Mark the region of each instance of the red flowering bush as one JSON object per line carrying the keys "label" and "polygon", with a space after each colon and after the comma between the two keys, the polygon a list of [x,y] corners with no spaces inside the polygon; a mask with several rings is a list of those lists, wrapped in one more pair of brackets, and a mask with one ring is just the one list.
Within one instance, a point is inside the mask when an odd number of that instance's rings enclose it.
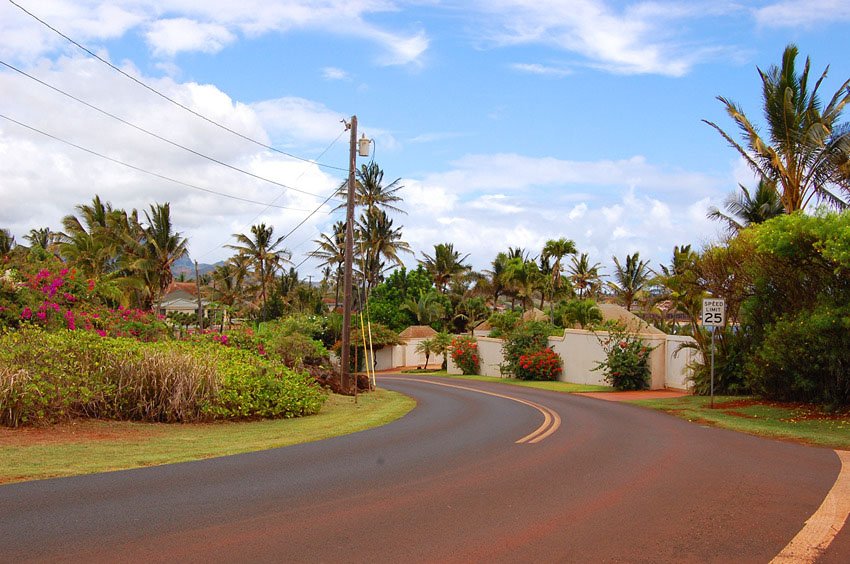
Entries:
{"label": "red flowering bush", "polygon": [[520,356],[515,374],[518,379],[527,380],[556,380],[562,372],[562,364],[560,356],[552,349],[547,347],[540,350],[526,354]]}
{"label": "red flowering bush", "polygon": [[650,378],[649,356],[654,347],[649,347],[636,335],[622,327],[612,326],[608,330],[607,337],[598,339],[606,355],[606,361],[598,362],[595,370],[602,370],[605,375],[605,380],[618,390],[639,390],[649,388]]}
{"label": "red flowering bush", "polygon": [[472,337],[464,335],[462,336],[457,336],[453,338],[450,346],[452,359],[456,366],[461,369],[463,375],[475,375],[479,373],[480,367],[480,357],[476,340]]}

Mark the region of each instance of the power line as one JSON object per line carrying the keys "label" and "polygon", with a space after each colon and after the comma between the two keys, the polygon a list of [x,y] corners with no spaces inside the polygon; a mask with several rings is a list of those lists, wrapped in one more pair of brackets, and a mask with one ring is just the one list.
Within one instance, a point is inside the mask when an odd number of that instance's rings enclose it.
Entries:
{"label": "power line", "polygon": [[322,167],[347,172],[346,168],[315,162],[305,158],[285,152],[234,130],[194,110],[161,92],[141,80],[134,77],[90,50],[50,24],[26,9],[13,0],[7,0],[12,4],[31,17],[55,33],[59,35],[92,57],[105,64],[117,72],[153,93],[173,104],[215,126],[254,144],[277,153],[299,160],[312,163]]}
{"label": "power line", "polygon": [[205,188],[178,180],[125,162],[76,144],[14,119],[3,114],[0,114],[0,118],[5,119],[22,127],[69,146],[73,147],[79,150],[148,175],[196,190],[243,202],[293,211],[307,212],[308,210],[287,207],[248,199]]}
{"label": "power line", "polygon": [[235,171],[289,190],[298,192],[318,198],[322,196],[269,179],[217,159],[185,146],[146,129],[98,107],[42,80],[0,59],[0,65],[4,66],[40,84],[85,106],[146,134],[190,153]]}

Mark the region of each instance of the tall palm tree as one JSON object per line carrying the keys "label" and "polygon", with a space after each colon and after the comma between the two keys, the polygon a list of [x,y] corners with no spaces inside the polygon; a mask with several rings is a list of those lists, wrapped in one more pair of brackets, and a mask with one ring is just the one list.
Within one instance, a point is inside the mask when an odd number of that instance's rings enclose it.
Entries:
{"label": "tall palm tree", "polygon": [[238,244],[227,246],[251,258],[253,264],[259,276],[262,310],[261,315],[264,319],[266,313],[267,297],[267,283],[274,272],[269,270],[279,265],[281,260],[285,260],[286,249],[278,249],[286,236],[274,238],[274,227],[261,224],[251,226],[251,236],[244,234],[232,234]]}
{"label": "tall palm tree", "polygon": [[417,298],[409,297],[401,306],[401,308],[411,313],[418,325],[429,325],[443,316],[445,312],[443,306],[439,300],[439,295],[432,289],[429,291],[420,290]]}
{"label": "tall palm tree", "polygon": [[850,194],[850,169],[847,165],[850,154],[850,126],[839,121],[842,110],[850,100],[850,79],[846,80],[832,96],[825,107],[821,105],[821,97],[818,91],[827,74],[828,66],[809,92],[810,61],[807,57],[802,73],[798,74],[795,65],[798,49],[790,43],[783,52],[781,67],[771,66],[767,72],[759,71],[762,83],[762,101],[768,136],[764,138],[738,105],[725,97],[717,97],[739,129],[742,137],[741,144],[713,122],[702,120],[718,131],[727,142],[738,151],[753,171],[760,177],[775,181],[780,200],[787,213],[804,209],[813,197],[840,209],[847,207]]}
{"label": "tall palm tree", "polygon": [[461,256],[460,252],[454,250],[453,243],[442,243],[434,245],[434,252],[433,256],[423,252],[423,260],[419,261],[431,275],[437,288],[440,293],[445,293],[447,285],[454,279],[467,272],[471,269],[470,265],[463,263],[469,256],[469,254]]}
{"label": "tall palm tree", "polygon": [[512,308],[515,304],[515,300],[519,299],[524,306],[528,304],[531,300],[533,295],[535,281],[539,274],[539,268],[535,260],[526,258],[523,252],[508,259],[505,265],[505,273],[503,278],[512,293]]}
{"label": "tall palm tree", "polygon": [[628,256],[627,254],[625,264],[621,264],[616,256],[612,257],[615,264],[614,281],[609,281],[608,285],[620,298],[623,302],[626,309],[630,310],[638,293],[645,287],[650,280],[652,272],[648,265],[650,261],[641,261],[638,252]]}
{"label": "tall palm tree", "polygon": [[50,248],[54,240],[54,233],[47,227],[42,228],[36,228],[30,229],[29,233],[23,237],[30,243],[31,247],[39,247],[46,250]]}
{"label": "tall palm tree", "polygon": [[115,269],[118,261],[118,250],[122,241],[109,229],[115,212],[110,203],[101,201],[99,195],[94,195],[91,205],[81,204],[75,207],[80,216],[70,215],[63,218],[62,223],[64,231],[58,235],[60,256],[76,266],[84,276],[97,279]]}
{"label": "tall palm tree", "polygon": [[491,263],[491,269],[483,271],[488,280],[488,285],[493,298],[493,306],[495,307],[498,301],[499,297],[505,293],[506,289],[504,278],[506,266],[508,261],[508,254],[500,251]]}
{"label": "tall palm tree", "polygon": [[314,241],[318,246],[317,250],[312,255],[322,259],[321,265],[333,266],[335,269],[335,310],[339,305],[339,296],[342,283],[343,271],[345,256],[345,233],[346,229],[345,222],[341,221],[337,221],[334,225],[332,235],[321,234],[319,239]]}
{"label": "tall palm tree", "polygon": [[0,231],[0,256],[8,255],[15,246],[15,238],[8,229],[2,228]]}
{"label": "tall palm tree", "polygon": [[144,229],[144,236],[142,246],[143,258],[142,262],[144,275],[148,285],[151,302],[158,303],[159,299],[173,280],[172,267],[175,262],[188,254],[188,240],[179,233],[174,231],[170,216],[170,203],[152,204],[149,211],[144,211],[147,225]]}
{"label": "tall palm tree", "polygon": [[544,246],[542,253],[542,257],[549,259],[555,259],[551,266],[552,288],[552,294],[550,302],[561,286],[562,268],[561,260],[568,255],[574,255],[577,251],[574,241],[564,238],[560,238],[556,240],[548,240]]}
{"label": "tall palm tree", "polygon": [[376,208],[367,211],[362,215],[358,224],[359,246],[361,250],[361,270],[366,286],[367,293],[378,284],[387,266],[385,260],[394,265],[399,266],[404,265],[398,253],[403,252],[413,254],[408,243],[402,240],[401,228],[394,228],[392,219],[388,217],[385,211]]}
{"label": "tall palm tree", "polygon": [[[384,173],[376,162],[362,165],[356,172],[355,189],[355,205],[362,207],[369,211],[376,209],[389,210],[402,213],[406,213],[394,204],[403,200],[397,193],[404,187],[398,178],[386,186],[382,185]],[[346,181],[340,187],[340,195],[343,199],[347,199],[347,191],[348,185]],[[342,208],[346,204],[341,204],[337,209]]]}
{"label": "tall palm tree", "polygon": [[600,275],[599,271],[600,267],[600,263],[589,264],[588,253],[582,253],[578,259],[575,256],[571,257],[571,265],[569,268],[569,277],[573,285],[579,292],[579,299],[582,300],[586,297],[591,295],[600,284]]}
{"label": "tall palm tree", "polygon": [[761,179],[753,196],[743,185],[739,184],[742,193],[732,193],[724,201],[725,213],[714,207],[709,208],[707,216],[711,219],[722,221],[726,223],[730,231],[735,232],[750,225],[764,222],[785,212],[774,181]]}

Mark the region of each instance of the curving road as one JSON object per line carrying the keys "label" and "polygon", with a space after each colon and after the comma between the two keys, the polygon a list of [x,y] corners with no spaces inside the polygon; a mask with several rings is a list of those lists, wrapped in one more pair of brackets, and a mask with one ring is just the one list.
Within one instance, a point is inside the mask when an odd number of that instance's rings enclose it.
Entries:
{"label": "curving road", "polygon": [[[665,415],[621,404],[522,388],[444,379],[380,378],[380,385],[415,397],[419,406],[403,419],[377,429],[315,443],[203,461],[104,474],[0,486],[0,561],[52,560],[131,561],[419,561],[695,561],[768,562],[783,550],[825,499],[842,466],[834,451],[760,439],[688,423]],[[823,557],[824,562],[850,562],[850,533],[842,529]]]}

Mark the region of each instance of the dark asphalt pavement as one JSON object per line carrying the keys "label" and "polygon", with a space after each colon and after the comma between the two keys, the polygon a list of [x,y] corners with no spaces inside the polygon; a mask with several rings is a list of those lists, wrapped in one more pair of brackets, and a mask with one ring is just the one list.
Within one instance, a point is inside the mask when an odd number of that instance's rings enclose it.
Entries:
{"label": "dark asphalt pavement", "polygon": [[[404,418],[381,428],[329,440],[268,451],[160,467],[0,486],[0,561],[148,561],[389,562],[412,561],[467,562],[591,561],[768,562],[791,540],[822,501],[838,475],[841,463],[833,451],[756,438],[692,424],[665,415],[626,405],[523,388],[464,381],[457,384],[504,394],[545,405],[561,415],[561,428],[537,444],[514,443],[540,426],[544,416],[530,406],[501,398],[406,379],[383,378],[378,385],[414,396],[419,406]],[[850,535],[843,530],[826,555],[828,561],[850,561]]]}

